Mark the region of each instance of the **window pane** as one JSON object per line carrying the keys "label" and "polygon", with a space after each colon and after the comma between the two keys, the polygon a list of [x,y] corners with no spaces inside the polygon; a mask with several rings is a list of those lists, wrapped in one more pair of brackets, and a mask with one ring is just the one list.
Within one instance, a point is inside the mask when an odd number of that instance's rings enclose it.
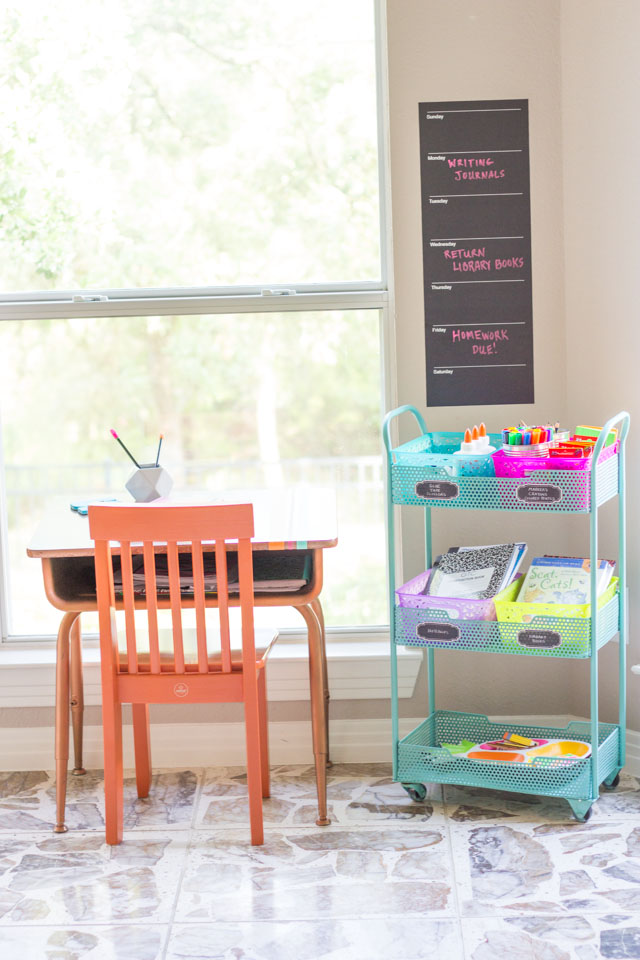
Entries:
{"label": "window pane", "polygon": [[3,291],[50,289],[159,287],[372,280],[380,279],[375,81],[374,7],[370,0],[167,0],[59,0],[19,0],[0,10],[0,32],[4,56],[0,124],[4,131],[0,162],[0,286]]}
{"label": "window pane", "polygon": [[[304,483],[335,487],[338,500],[339,546],[325,552],[325,583],[322,595],[328,625],[377,624],[387,620],[380,418],[381,417],[378,311],[29,321],[0,323],[0,389],[9,527],[11,633],[55,633],[60,617],[44,598],[39,561],[27,558],[25,551],[45,508],[55,500],[66,511],[74,499],[107,492],[130,499],[123,487],[133,467],[108,431],[114,427],[140,461],[154,459],[159,433],[164,433],[162,460],[174,480],[174,489],[217,491]],[[278,624],[300,627],[302,620],[294,611],[278,611]]]}

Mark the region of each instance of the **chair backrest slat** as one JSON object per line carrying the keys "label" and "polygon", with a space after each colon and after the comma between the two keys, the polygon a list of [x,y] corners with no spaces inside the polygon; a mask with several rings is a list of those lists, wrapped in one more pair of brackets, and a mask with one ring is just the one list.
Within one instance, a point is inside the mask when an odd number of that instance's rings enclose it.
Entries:
{"label": "chair backrest slat", "polygon": [[230,630],[229,625],[228,590],[228,581],[227,558],[224,540],[216,540],[215,547],[217,592],[218,597],[219,621],[221,644],[221,655],[222,671],[226,673],[231,672]]}
{"label": "chair backrest slat", "polygon": [[159,646],[157,594],[156,581],[155,555],[153,543],[149,541],[144,541],[144,558],[145,592],[150,650],[150,669],[152,674],[160,674],[161,666]]}
{"label": "chair backrest slat", "polygon": [[254,607],[253,564],[251,544],[249,540],[238,539],[238,567],[242,629],[243,660],[245,664],[255,661]]}
{"label": "chair backrest slat", "polygon": [[204,570],[202,544],[199,540],[192,543],[192,565],[194,585],[194,602],[196,618],[196,626],[198,661],[198,665],[200,673],[208,673],[207,638],[205,612],[205,601]]}
{"label": "chair backrest slat", "polygon": [[184,650],[182,624],[181,601],[181,591],[178,549],[177,542],[171,540],[168,544],[168,568],[171,612],[172,618],[174,657],[174,668],[176,673],[181,674],[185,672]]}
{"label": "chair backrest slat", "polygon": [[131,546],[130,542],[124,540],[121,544],[121,570],[125,619],[127,658],[127,672],[132,673],[138,673],[138,662],[136,642],[135,609]]}

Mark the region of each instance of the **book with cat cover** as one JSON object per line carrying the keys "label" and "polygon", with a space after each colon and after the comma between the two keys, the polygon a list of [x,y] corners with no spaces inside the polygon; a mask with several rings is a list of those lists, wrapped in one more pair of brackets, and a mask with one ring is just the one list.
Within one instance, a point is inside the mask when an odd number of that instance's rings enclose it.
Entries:
{"label": "book with cat cover", "polygon": [[[518,596],[518,602],[536,603],[585,604],[590,602],[590,561],[584,558],[545,556],[532,559],[530,568],[526,575]],[[616,565],[609,560],[600,560],[598,564],[597,592],[598,597],[607,589]]]}

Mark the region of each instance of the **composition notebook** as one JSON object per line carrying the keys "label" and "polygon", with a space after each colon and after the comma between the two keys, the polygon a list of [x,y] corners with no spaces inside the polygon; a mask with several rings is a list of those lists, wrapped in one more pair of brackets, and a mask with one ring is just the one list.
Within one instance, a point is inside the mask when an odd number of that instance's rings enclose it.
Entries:
{"label": "composition notebook", "polygon": [[526,550],[526,543],[510,543],[479,547],[454,548],[449,552],[437,558],[428,581],[423,592],[428,595],[451,598],[472,599],[489,599],[501,591],[511,580]]}

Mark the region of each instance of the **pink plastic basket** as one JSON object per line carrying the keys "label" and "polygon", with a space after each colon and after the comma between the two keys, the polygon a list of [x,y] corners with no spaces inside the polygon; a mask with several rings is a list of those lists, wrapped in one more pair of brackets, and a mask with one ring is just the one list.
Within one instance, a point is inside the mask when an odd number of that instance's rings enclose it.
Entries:
{"label": "pink plastic basket", "polygon": [[[496,477],[513,477],[520,478],[529,476],[532,471],[544,470],[549,471],[574,471],[591,472],[592,458],[565,458],[510,456],[503,451],[496,451],[493,455]],[[618,442],[602,449],[599,459],[600,463],[607,460],[618,452]]]}
{"label": "pink plastic basket", "polygon": [[396,590],[399,606],[403,607],[424,608],[429,608],[447,611],[451,618],[460,619],[496,621],[494,598],[479,600],[437,597],[422,594],[430,572],[430,570],[418,575]]}

